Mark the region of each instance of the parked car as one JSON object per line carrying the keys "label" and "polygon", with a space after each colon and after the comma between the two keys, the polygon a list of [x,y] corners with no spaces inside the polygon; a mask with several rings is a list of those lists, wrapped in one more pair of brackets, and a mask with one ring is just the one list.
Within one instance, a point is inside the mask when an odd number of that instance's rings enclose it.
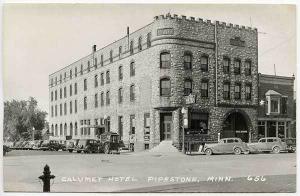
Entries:
{"label": "parked car", "polygon": [[36,140],[35,139],[34,144],[32,147],[33,150],[39,150],[39,148],[40,148],[43,141],[44,140]]}
{"label": "parked car", "polygon": [[80,139],[74,149],[75,151],[76,149],[77,153],[86,152],[84,153],[91,152],[98,152],[99,150],[99,143],[94,139]]}
{"label": "parked car", "polygon": [[104,133],[100,135],[100,152],[105,152],[103,153],[108,154],[112,152],[113,151],[117,151],[115,152],[119,153],[121,147],[124,147],[124,143],[120,140],[120,138],[118,134],[114,132],[104,132]]}
{"label": "parked car", "polygon": [[296,152],[296,138],[285,138],[287,139],[283,139],[281,140],[285,142],[287,146],[287,151],[291,153],[292,153]]}
{"label": "parked car", "polygon": [[66,149],[65,145],[59,143],[59,141],[55,140],[44,140],[44,141],[41,146],[40,149],[44,151],[48,150],[53,151],[64,150]]}
{"label": "parked car", "polygon": [[248,146],[250,150],[251,154],[253,152],[270,152],[277,153],[275,154],[282,152],[280,151],[285,151],[287,150],[287,146],[285,142],[281,141],[281,139],[276,137],[264,137],[266,138],[261,138],[255,143],[249,143]]}
{"label": "parked car", "polygon": [[66,146],[66,150],[67,150],[71,153],[74,151],[76,146],[78,145],[79,139],[71,139],[73,140],[68,140]]}
{"label": "parked car", "polygon": [[207,155],[218,154],[222,154],[233,153],[238,155],[242,153],[247,154],[249,154],[249,149],[246,143],[244,142],[239,138],[223,138],[217,143],[204,144],[204,149],[201,151],[203,152]]}
{"label": "parked car", "polygon": [[6,146],[8,145],[3,145],[3,156],[5,156],[7,152],[11,151],[10,150],[10,147]]}

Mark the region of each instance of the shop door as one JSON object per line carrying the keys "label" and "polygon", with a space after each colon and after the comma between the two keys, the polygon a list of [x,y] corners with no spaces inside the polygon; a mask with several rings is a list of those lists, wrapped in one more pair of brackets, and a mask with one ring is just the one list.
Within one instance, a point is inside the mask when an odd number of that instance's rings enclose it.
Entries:
{"label": "shop door", "polygon": [[163,140],[171,140],[172,136],[171,137],[172,131],[172,113],[161,113],[161,129],[160,133],[161,139],[160,138],[161,142]]}

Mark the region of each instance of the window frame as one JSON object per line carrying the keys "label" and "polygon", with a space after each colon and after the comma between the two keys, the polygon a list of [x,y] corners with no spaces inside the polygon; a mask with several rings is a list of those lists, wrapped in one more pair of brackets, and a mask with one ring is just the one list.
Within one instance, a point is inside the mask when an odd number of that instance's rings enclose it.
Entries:
{"label": "window frame", "polygon": [[[209,56],[205,54],[200,57],[200,61],[201,71],[204,72],[208,72],[209,60]],[[204,59],[205,58],[207,62],[205,63],[207,64],[202,63],[202,59]]]}
{"label": "window frame", "polygon": [[[201,97],[204,98],[208,98],[209,94],[209,90],[208,92],[209,86],[209,80],[205,79],[201,81]],[[206,85],[205,88],[203,88],[204,86],[202,85]]]}
{"label": "window frame", "polygon": [[[164,77],[166,78],[161,78],[160,81],[160,96],[163,97],[170,97],[171,95],[171,82],[170,78]],[[169,88],[161,87],[163,86],[163,82],[168,82],[168,84]],[[165,93],[166,92],[168,93]]]}
{"label": "window frame", "polygon": [[[193,56],[191,52],[185,52],[184,55],[184,69],[187,70],[192,70],[192,66],[193,62],[192,64],[193,60]],[[185,61],[187,60],[186,57],[189,57],[189,61]]]}
{"label": "window frame", "polygon": [[[191,79],[185,79],[184,82],[184,96],[188,96],[188,95],[192,94],[193,90],[193,83]],[[186,84],[189,83],[190,83],[190,88],[186,88]]]}
{"label": "window frame", "polygon": [[[170,69],[171,67],[171,56],[170,52],[166,51],[162,52],[160,54],[160,68],[163,69]],[[165,57],[166,55],[168,56],[168,60],[164,60],[162,59],[164,55]]]}

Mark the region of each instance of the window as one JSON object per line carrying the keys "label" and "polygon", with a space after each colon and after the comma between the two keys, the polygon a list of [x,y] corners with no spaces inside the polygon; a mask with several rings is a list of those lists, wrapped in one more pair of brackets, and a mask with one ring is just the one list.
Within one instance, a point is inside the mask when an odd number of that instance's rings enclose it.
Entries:
{"label": "window", "polygon": [[133,83],[130,87],[130,101],[134,101],[135,99],[135,86]]}
{"label": "window", "polygon": [[57,100],[57,90],[55,90],[55,100]]}
{"label": "window", "polygon": [[98,87],[98,75],[95,75],[94,78],[94,86],[97,87]]}
{"label": "window", "polygon": [[208,97],[208,81],[207,80],[203,80],[201,84],[201,97]]}
{"label": "window", "polygon": [[223,96],[224,100],[229,100],[230,98],[230,83],[229,82],[225,82],[223,86]]}
{"label": "window", "polygon": [[70,110],[70,114],[72,114],[73,110],[72,112],[72,101],[70,101],[70,108],[69,106]]}
{"label": "window", "polygon": [[118,121],[118,125],[120,140],[124,139],[123,138],[123,116],[119,116]]}
{"label": "window", "polygon": [[135,115],[130,115],[130,133],[128,134],[132,135],[130,134],[135,134]]}
{"label": "window", "polygon": [[123,78],[123,67],[121,66],[119,66],[119,73],[118,71],[119,75],[119,80],[122,80]]}
{"label": "window", "polygon": [[184,56],[184,68],[188,70],[191,69],[192,69],[192,54],[190,53],[185,53]]}
{"label": "window", "polygon": [[84,79],[84,91],[88,90],[87,89],[87,79]]}
{"label": "window", "polygon": [[101,92],[100,100],[101,104],[101,106],[104,106],[104,94],[105,93]]}
{"label": "window", "polygon": [[227,74],[228,73],[230,72],[230,62],[229,58],[224,58],[223,61],[223,72]]}
{"label": "window", "polygon": [[70,70],[70,79],[72,79],[72,70]]}
{"label": "window", "polygon": [[68,97],[67,96],[67,90],[65,86],[64,88],[64,98]]}
{"label": "window", "polygon": [[237,58],[234,62],[234,73],[237,75],[241,74],[240,73],[241,61],[238,59]]}
{"label": "window", "polygon": [[134,40],[130,41],[130,54],[131,56],[134,52],[134,48],[133,41]]}
{"label": "window", "polygon": [[51,101],[53,101],[53,90],[51,93]]}
{"label": "window", "polygon": [[147,36],[147,46],[148,48],[151,47],[151,33],[148,33]]}
{"label": "window", "polygon": [[51,108],[51,117],[55,116],[52,114],[54,114],[53,107],[52,105]]}
{"label": "window", "polygon": [[53,87],[53,78],[51,78],[50,86]]}
{"label": "window", "polygon": [[142,49],[142,37],[139,37],[138,42],[138,50],[141,51]]}
{"label": "window", "polygon": [[62,108],[62,104],[60,104],[60,116],[64,115],[63,114]]}
{"label": "window", "polygon": [[147,150],[149,149],[149,144],[147,143],[145,144],[144,145],[144,149]]}
{"label": "window", "polygon": [[57,85],[57,77],[55,77],[55,85]]}
{"label": "window", "polygon": [[75,73],[74,74],[76,78],[77,76],[77,67],[75,67]]}
{"label": "window", "polygon": [[64,81],[66,81],[66,72],[64,72]]}
{"label": "window", "polygon": [[83,75],[83,65],[81,64],[80,74]]}
{"label": "window", "polygon": [[241,99],[241,84],[238,84],[238,82],[235,86],[235,99]]}
{"label": "window", "polygon": [[67,124],[65,122],[64,129],[64,134],[66,137],[67,133]]}
{"label": "window", "polygon": [[208,132],[208,113],[194,112],[192,112],[191,115],[191,129],[193,129],[197,131],[201,134],[207,134]]}
{"label": "window", "polygon": [[94,58],[94,66],[96,70],[97,68],[97,58]]}
{"label": "window", "polygon": [[171,94],[171,84],[170,79],[166,78],[164,78],[160,80],[160,95],[163,96],[170,96]]}
{"label": "window", "polygon": [[63,135],[63,128],[61,123],[60,126],[60,135]]}
{"label": "window", "polygon": [[57,116],[57,105],[55,105],[55,116]]}
{"label": "window", "polygon": [[145,113],[144,116],[144,127],[146,128],[150,128],[150,113]]}
{"label": "window", "polygon": [[258,121],[258,139],[265,137],[265,122],[263,121]]}
{"label": "window", "polygon": [[245,60],[245,75],[248,75],[246,76],[251,75],[251,61],[247,60],[246,62]]}
{"label": "window", "polygon": [[123,89],[121,88],[119,88],[118,93],[118,99],[119,103],[122,103],[123,101]]}
{"label": "window", "polygon": [[100,58],[101,62],[101,66],[105,65],[103,63],[103,55],[101,55],[101,60]]}
{"label": "window", "polygon": [[84,100],[84,110],[88,109],[87,108],[87,97],[85,95]]}
{"label": "window", "polygon": [[60,99],[62,99],[62,88],[60,88]]}
{"label": "window", "polygon": [[90,61],[88,61],[87,67],[87,71],[90,72]]}
{"label": "window", "polygon": [[106,94],[106,105],[110,105],[110,91],[107,91]]}
{"label": "window", "polygon": [[130,76],[135,76],[135,62],[131,62],[130,65]]}
{"label": "window", "polygon": [[74,131],[76,136],[78,133],[78,129],[77,122],[75,122],[75,130]]}
{"label": "window", "polygon": [[75,83],[74,86],[74,94],[77,95],[77,83]]}
{"label": "window", "polygon": [[99,107],[98,106],[98,94],[96,93],[94,97],[94,100],[95,108]]}
{"label": "window", "polygon": [[73,134],[73,125],[74,124],[70,123],[70,128],[69,128],[70,130],[70,134],[68,135],[72,136]]}
{"label": "window", "polygon": [[206,56],[202,56],[200,60],[201,68],[202,71],[207,72],[208,70],[208,57]]}
{"label": "window", "polygon": [[110,53],[110,63],[114,62],[113,61],[113,50],[111,50]]}
{"label": "window", "polygon": [[171,56],[169,52],[164,52],[160,54],[160,68],[170,68],[171,66]]}
{"label": "window", "polygon": [[110,72],[108,70],[106,73],[106,83],[109,84],[110,82]]}
{"label": "window", "polygon": [[76,114],[77,112],[77,100],[75,100],[74,108],[75,112]]}
{"label": "window", "polygon": [[101,86],[105,85],[104,84],[104,73],[101,73],[100,79],[101,83]]}
{"label": "window", "polygon": [[245,89],[246,96],[246,100],[250,100],[251,98],[251,84],[246,84]]}
{"label": "window", "polygon": [[70,88],[68,89],[70,89],[69,94],[70,92],[70,96],[72,96],[72,84],[70,84]]}
{"label": "window", "polygon": [[279,109],[278,104],[279,106],[279,101],[276,99],[271,99],[271,112],[274,113],[278,113],[279,111]]}
{"label": "window", "polygon": [[119,46],[119,58],[121,58],[122,52],[122,46]]}
{"label": "window", "polygon": [[64,115],[67,115],[67,103],[65,101],[64,106]]}
{"label": "window", "polygon": [[186,96],[192,93],[192,81],[188,79],[189,80],[185,80],[184,85],[184,95]]}
{"label": "window", "polygon": [[281,109],[280,110],[282,114],[287,114],[287,97],[281,97],[281,102],[280,100],[281,105]]}

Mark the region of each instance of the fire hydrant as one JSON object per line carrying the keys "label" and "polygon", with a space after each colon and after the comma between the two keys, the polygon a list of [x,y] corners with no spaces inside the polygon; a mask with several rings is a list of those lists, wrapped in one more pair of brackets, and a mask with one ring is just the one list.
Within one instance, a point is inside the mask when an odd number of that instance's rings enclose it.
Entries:
{"label": "fire hydrant", "polygon": [[52,173],[51,172],[49,167],[46,163],[46,166],[44,168],[43,175],[41,176],[39,176],[39,180],[40,178],[43,182],[43,192],[50,192],[50,180],[55,178],[55,176],[50,174]]}

